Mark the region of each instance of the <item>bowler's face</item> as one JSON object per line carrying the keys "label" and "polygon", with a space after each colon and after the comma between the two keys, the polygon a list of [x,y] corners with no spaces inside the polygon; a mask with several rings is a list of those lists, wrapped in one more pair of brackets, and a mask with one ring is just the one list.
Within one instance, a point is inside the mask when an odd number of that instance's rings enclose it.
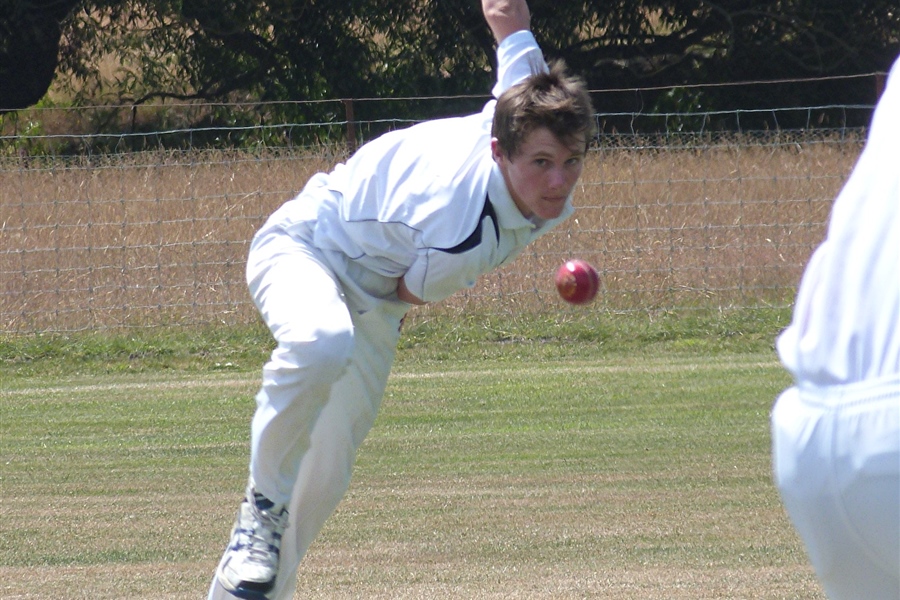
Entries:
{"label": "bowler's face", "polygon": [[513,200],[523,216],[529,218],[534,215],[545,220],[558,218],[565,208],[566,202],[582,172],[585,153],[585,139],[581,137],[568,141],[569,145],[563,143],[546,128],[538,128],[526,137],[515,156],[508,156],[499,146],[495,137],[492,141],[492,154],[500,169]]}

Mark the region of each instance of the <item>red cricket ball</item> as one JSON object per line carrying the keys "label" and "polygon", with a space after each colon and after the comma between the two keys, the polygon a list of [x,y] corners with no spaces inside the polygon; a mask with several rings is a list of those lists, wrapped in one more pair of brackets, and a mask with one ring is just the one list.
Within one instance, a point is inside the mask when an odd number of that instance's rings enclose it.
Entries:
{"label": "red cricket ball", "polygon": [[571,259],[560,266],[555,275],[555,282],[560,296],[569,303],[576,304],[585,304],[591,302],[597,294],[599,289],[599,276],[595,268],[586,261],[579,259]]}

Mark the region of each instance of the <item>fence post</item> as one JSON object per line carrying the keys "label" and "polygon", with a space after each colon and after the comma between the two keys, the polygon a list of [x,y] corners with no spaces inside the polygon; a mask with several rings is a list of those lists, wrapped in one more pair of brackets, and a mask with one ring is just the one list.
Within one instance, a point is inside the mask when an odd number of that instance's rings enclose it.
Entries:
{"label": "fence post", "polygon": [[342,99],[345,108],[346,124],[346,136],[348,148],[351,153],[355,151],[357,146],[356,127],[354,116],[353,99]]}
{"label": "fence post", "polygon": [[886,73],[875,73],[874,77],[875,83],[875,103],[877,104],[881,97],[886,83]]}

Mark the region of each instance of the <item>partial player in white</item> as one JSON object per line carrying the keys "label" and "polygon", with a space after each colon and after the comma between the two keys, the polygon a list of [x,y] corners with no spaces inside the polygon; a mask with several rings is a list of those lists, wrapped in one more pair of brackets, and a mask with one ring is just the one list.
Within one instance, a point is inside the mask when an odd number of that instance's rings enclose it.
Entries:
{"label": "partial player in white", "polygon": [[865,148],[833,206],[825,240],[813,254],[800,284],[791,325],[778,337],[777,348],[783,364],[793,375],[796,383],[780,395],[771,414],[774,473],[786,510],[805,544],[811,562],[830,600],[900,600],[900,59],[894,65],[874,114]]}

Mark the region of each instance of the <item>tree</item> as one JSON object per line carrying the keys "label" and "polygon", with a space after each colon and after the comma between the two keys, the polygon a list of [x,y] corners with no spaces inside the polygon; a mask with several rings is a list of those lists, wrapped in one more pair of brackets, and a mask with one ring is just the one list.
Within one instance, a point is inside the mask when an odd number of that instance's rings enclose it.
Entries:
{"label": "tree", "polygon": [[0,4],[0,111],[23,108],[36,103],[44,96],[56,73],[62,22],[77,4],[77,0],[3,0]]}
{"label": "tree", "polygon": [[[900,11],[895,0],[724,0],[682,0],[601,2],[596,0],[576,3],[542,1],[535,3],[534,27],[544,35],[547,50],[565,58],[576,71],[586,74],[591,89],[663,88],[654,92],[604,94],[597,99],[599,107],[610,112],[650,109],[674,87],[701,84],[826,77],[887,71],[900,52]],[[723,110],[840,103],[874,104],[874,86],[837,86],[825,81],[819,85],[741,86],[721,87],[692,92],[696,98],[685,103]]]}
{"label": "tree", "polygon": [[[77,103],[141,104],[162,99],[253,102],[390,97],[409,95],[460,95],[475,89],[486,95],[490,85],[487,56],[492,50],[492,39],[476,2],[447,2],[452,13],[448,18],[437,4],[420,0],[274,0],[270,1],[150,0],[93,0],[89,8],[72,17],[65,31],[59,71],[77,84],[71,91]],[[303,123],[342,118],[333,104],[260,107],[258,113],[288,113],[292,120]],[[397,108],[371,103],[358,103],[357,116],[364,120],[405,116]],[[459,101],[448,100],[430,105],[420,116],[462,109]],[[208,122],[235,118],[234,111],[214,110],[202,116]],[[103,66],[112,61],[120,66],[112,82]]]}
{"label": "tree", "polygon": [[[488,92],[493,43],[476,0],[181,0],[87,0],[82,9],[71,13],[71,0],[5,0],[14,3],[0,17],[4,39],[0,46],[3,105],[13,109],[36,101],[47,87],[53,68],[77,82],[76,102],[142,103],[163,98],[256,101],[476,94]],[[549,56],[565,59],[597,91],[597,107],[605,111],[635,111],[672,101],[672,88],[684,89],[681,104],[711,108],[753,108],[775,104],[829,102],[872,103],[873,86],[742,86],[690,90],[692,84],[833,76],[886,71],[900,50],[900,13],[894,0],[726,0],[584,1],[531,0],[534,32]],[[420,117],[472,108],[473,102],[450,100],[418,107]],[[121,67],[112,86],[103,79],[103,61],[111,57]],[[360,104],[361,118],[378,118],[384,104]],[[308,119],[324,118],[329,109],[305,107]],[[52,18],[39,18],[40,11],[52,9]],[[633,90],[620,93],[604,92],[611,89]],[[62,41],[56,53],[61,21]],[[636,93],[636,88],[660,88]]]}

